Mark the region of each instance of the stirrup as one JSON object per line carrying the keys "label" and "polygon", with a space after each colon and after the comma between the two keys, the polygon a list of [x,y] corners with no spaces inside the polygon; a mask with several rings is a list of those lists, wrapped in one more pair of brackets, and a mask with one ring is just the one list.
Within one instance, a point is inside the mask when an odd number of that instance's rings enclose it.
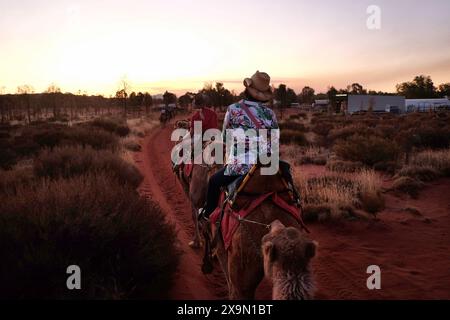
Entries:
{"label": "stirrup", "polygon": [[206,217],[205,214],[205,210],[204,208],[200,208],[198,211],[197,220],[200,222],[205,222],[203,221],[209,222],[209,217]]}

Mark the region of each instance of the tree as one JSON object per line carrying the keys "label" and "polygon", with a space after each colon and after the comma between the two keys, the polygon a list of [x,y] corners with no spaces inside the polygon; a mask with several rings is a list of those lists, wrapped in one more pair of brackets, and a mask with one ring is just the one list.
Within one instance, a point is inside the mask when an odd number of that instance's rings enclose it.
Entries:
{"label": "tree", "polygon": [[444,83],[439,85],[438,90],[440,96],[443,97],[445,96],[450,97],[450,83]]}
{"label": "tree", "polygon": [[178,101],[180,105],[182,108],[186,108],[192,103],[193,99],[193,94],[189,92],[186,92],[186,93],[178,98]]}
{"label": "tree", "polygon": [[412,82],[405,82],[396,85],[397,93],[404,96],[408,99],[417,99],[432,98],[436,96],[436,89],[434,86],[433,82],[429,76],[420,75],[415,77]]}
{"label": "tree", "polygon": [[46,91],[46,93],[54,94],[57,93],[61,93],[61,89],[55,84],[53,83],[51,84],[50,84]]}
{"label": "tree", "polygon": [[59,113],[59,102],[57,98],[61,93],[61,89],[55,84],[53,83],[49,85],[49,86],[45,92],[46,93],[47,93],[48,102],[50,105],[53,111],[53,116],[54,118],[58,117]]}
{"label": "tree", "polygon": [[119,89],[116,93],[116,98],[122,100],[124,117],[126,118],[127,116],[127,102],[128,92],[130,89],[130,85],[126,77],[124,77],[120,80],[119,85]]}
{"label": "tree", "polygon": [[23,86],[18,86],[17,91],[19,95],[21,95],[25,103],[26,109],[27,109],[27,113],[28,123],[31,123],[31,107],[30,98],[29,94],[34,93],[34,89],[29,85],[21,85]]}
{"label": "tree", "polygon": [[302,90],[299,96],[299,100],[303,103],[308,104],[312,104],[314,101],[315,90],[312,88],[308,86],[305,86]]}
{"label": "tree", "polygon": [[148,114],[151,106],[153,105],[153,99],[151,95],[147,92],[146,92],[143,97],[144,101],[143,103],[145,107],[146,111],[146,114]]}
{"label": "tree", "polygon": [[331,110],[335,110],[336,108],[336,96],[338,93],[338,92],[334,86],[330,86],[327,92],[328,99],[330,104]]}
{"label": "tree", "polygon": [[[363,88],[363,86],[358,83],[354,83],[352,84],[347,86],[347,88],[346,92],[350,93],[351,94],[367,94],[367,90]],[[344,93],[343,91],[342,93]]]}
{"label": "tree", "polygon": [[166,107],[170,104],[173,104],[177,102],[177,98],[175,94],[167,91],[163,94],[163,103],[164,103]]}
{"label": "tree", "polygon": [[283,107],[284,109],[287,105],[287,88],[285,84],[280,84],[275,90],[275,98],[277,101],[279,105],[280,111],[280,119],[284,118],[283,117]]}
{"label": "tree", "polygon": [[293,103],[297,103],[298,101],[297,95],[293,89],[289,88],[287,90],[287,98],[286,96],[287,101],[287,105],[289,106],[293,104]]}

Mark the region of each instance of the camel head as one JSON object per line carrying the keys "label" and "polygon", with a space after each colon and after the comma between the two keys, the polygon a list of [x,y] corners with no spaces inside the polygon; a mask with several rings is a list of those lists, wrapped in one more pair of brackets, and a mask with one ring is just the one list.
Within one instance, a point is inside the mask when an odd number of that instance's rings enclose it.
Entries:
{"label": "camel head", "polygon": [[316,255],[317,242],[309,240],[299,229],[292,227],[285,227],[279,220],[275,220],[271,225],[270,232],[262,238],[262,249],[265,275],[273,284],[273,299],[308,299],[312,298],[314,288],[310,268],[311,259]]}

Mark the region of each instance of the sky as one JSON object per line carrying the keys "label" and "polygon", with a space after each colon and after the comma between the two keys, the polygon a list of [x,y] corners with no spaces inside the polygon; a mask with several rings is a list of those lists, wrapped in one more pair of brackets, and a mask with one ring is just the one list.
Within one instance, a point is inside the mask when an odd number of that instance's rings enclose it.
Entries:
{"label": "sky", "polygon": [[[224,82],[226,87],[238,93],[243,90],[242,79],[250,76],[257,70],[269,73],[273,84],[285,83],[298,92],[307,85],[324,92],[330,84],[342,89],[355,81],[372,90],[394,91],[397,83],[409,81],[418,74],[430,75],[436,85],[450,81],[450,1],[446,0],[340,0],[269,0],[224,1],[206,0],[129,0],[125,1],[107,0],[74,1],[26,0],[9,1],[0,0],[0,91],[15,93],[19,85],[31,85],[36,92],[42,92],[53,82],[65,92],[84,92],[109,96],[117,90],[121,79],[125,78],[130,83],[132,91],[146,91],[156,94],[168,90],[179,94],[200,89],[207,82]],[[371,15],[366,12],[369,5],[377,5],[380,10],[380,29],[368,29],[367,22]]]}

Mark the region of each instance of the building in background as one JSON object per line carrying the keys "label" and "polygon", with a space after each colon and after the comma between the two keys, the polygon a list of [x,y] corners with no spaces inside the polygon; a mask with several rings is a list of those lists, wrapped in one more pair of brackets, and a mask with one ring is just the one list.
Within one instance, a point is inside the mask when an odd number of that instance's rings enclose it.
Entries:
{"label": "building in background", "polygon": [[438,110],[443,109],[450,109],[450,101],[447,96],[446,98],[436,99],[406,99],[405,101],[406,111],[409,112],[422,112]]}
{"label": "building in background", "polygon": [[373,112],[406,113],[405,102],[405,97],[401,96],[393,95],[354,95],[350,94],[347,95],[346,108],[347,113],[352,114],[356,112],[366,112],[370,110]]}

